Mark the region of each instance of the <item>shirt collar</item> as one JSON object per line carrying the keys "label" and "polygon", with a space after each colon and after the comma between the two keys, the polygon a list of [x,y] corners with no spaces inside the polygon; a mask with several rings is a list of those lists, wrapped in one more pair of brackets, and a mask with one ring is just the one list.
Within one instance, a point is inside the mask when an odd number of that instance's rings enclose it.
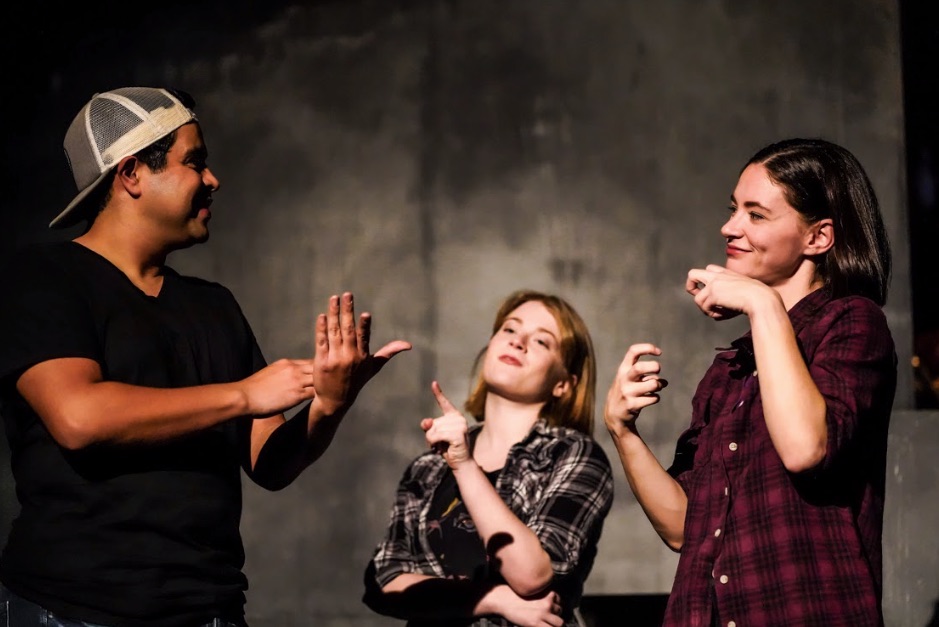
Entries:
{"label": "shirt collar", "polygon": [[815,290],[806,295],[791,308],[788,312],[789,318],[796,335],[800,332],[805,325],[812,319],[818,310],[819,310],[832,299],[828,289],[823,287]]}
{"label": "shirt collar", "polygon": [[[795,334],[798,335],[807,322],[813,318],[815,313],[831,300],[830,292],[825,288],[819,288],[809,293],[801,299],[787,312]],[[751,331],[748,330],[745,334],[734,340],[729,347],[718,347],[714,350],[720,351],[718,359],[737,362],[746,366],[755,365],[755,362]]]}

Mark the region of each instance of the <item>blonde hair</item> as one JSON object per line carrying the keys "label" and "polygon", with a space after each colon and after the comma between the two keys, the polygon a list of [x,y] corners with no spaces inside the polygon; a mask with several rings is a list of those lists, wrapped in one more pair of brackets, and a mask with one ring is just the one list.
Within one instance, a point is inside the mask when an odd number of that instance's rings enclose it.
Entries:
{"label": "blonde hair", "polygon": [[[508,296],[501,305],[496,315],[492,329],[492,336],[497,333],[510,313],[526,302],[535,301],[544,305],[554,317],[560,330],[560,352],[563,365],[568,375],[577,378],[562,396],[551,398],[541,410],[541,415],[551,425],[571,428],[592,436],[595,395],[596,367],[593,345],[585,323],[569,303],[557,296],[530,290],[519,290]],[[474,389],[464,405],[465,409],[479,421],[484,421],[484,411],[488,387],[478,367],[486,351],[485,347],[479,353],[474,364],[474,371],[478,371]]]}

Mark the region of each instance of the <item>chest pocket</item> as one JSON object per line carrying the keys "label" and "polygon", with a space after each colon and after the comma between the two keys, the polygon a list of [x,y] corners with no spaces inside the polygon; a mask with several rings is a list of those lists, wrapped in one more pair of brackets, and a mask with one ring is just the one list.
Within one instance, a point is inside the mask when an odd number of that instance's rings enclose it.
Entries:
{"label": "chest pocket", "polygon": [[536,508],[542,501],[544,494],[544,488],[548,485],[550,476],[554,469],[553,447],[543,447],[533,453],[524,449],[520,449],[515,464],[506,468],[500,480],[500,494],[509,507],[523,522],[527,522]]}

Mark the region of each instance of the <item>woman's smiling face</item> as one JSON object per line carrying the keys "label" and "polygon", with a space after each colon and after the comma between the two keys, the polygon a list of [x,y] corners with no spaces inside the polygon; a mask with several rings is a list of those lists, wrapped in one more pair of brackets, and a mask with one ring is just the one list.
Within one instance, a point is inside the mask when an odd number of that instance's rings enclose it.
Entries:
{"label": "woman's smiling face", "polygon": [[786,199],[783,187],[771,180],[764,166],[755,163],[747,166],[741,174],[731,199],[730,217],[720,230],[726,241],[727,268],[773,287],[779,287],[793,277],[806,259],[806,247],[811,230],[800,213],[793,208]]}

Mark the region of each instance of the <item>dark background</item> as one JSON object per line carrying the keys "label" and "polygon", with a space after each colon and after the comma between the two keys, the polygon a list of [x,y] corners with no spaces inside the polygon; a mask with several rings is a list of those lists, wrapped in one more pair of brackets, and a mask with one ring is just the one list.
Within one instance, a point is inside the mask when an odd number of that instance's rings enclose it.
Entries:
{"label": "dark background", "polygon": [[[212,242],[180,257],[184,270],[224,281],[238,295],[270,358],[306,351],[308,314],[336,284],[351,285],[377,302],[379,332],[415,340],[416,350],[386,373],[380,387],[362,397],[327,456],[296,485],[273,497],[246,486],[245,536],[250,580],[248,613],[255,625],[354,625],[367,624],[357,599],[360,567],[381,528],[394,480],[420,444],[401,418],[431,411],[424,398],[426,378],[441,371],[447,389],[459,389],[497,301],[511,285],[485,264],[485,256],[503,258],[521,278],[584,304],[583,312],[602,352],[601,371],[610,373],[628,339],[680,329],[666,349],[674,379],[667,420],[646,422],[658,455],[667,459],[684,419],[682,411],[714,347],[734,334],[703,329],[677,289],[683,270],[709,256],[722,213],[701,219],[700,206],[721,208],[742,159],[776,133],[821,132],[858,148],[893,223],[901,221],[905,232],[892,234],[896,269],[890,313],[903,369],[892,438],[891,490],[885,545],[889,547],[886,596],[896,616],[923,599],[936,600],[936,413],[907,411],[939,407],[931,382],[939,371],[937,302],[939,193],[939,35],[936,2],[878,0],[787,3],[739,0],[654,3],[583,1],[583,23],[567,2],[384,0],[120,3],[115,1],[62,3],[43,1],[5,6],[0,46],[4,85],[0,229],[0,262],[26,241],[67,237],[44,227],[74,192],[60,147],[64,130],[93,90],[178,79],[207,89],[195,94],[208,129],[207,140],[223,180]],[[672,565],[618,477],[617,498],[584,608],[592,625],[655,624]],[[301,148],[241,102],[271,85],[253,68],[297,73],[288,86],[316,103],[314,132],[303,133]],[[893,95],[879,64],[894,51],[876,20],[897,17],[902,57],[902,140],[893,142],[890,114],[878,127],[877,107],[890,108]],[[348,219],[370,249],[384,250],[384,234],[421,254],[388,253],[366,273],[355,244],[293,236]],[[589,211],[567,218],[568,205],[612,215],[607,227],[620,238],[615,253],[596,244],[605,233],[578,227]],[[524,231],[546,217],[554,220],[547,273],[533,269],[544,244]],[[290,203],[297,197],[328,203],[307,188],[332,190],[336,213],[304,211]],[[375,166],[374,160],[416,162],[414,180],[396,188],[402,172]],[[357,207],[401,193],[404,200],[388,208],[384,222]],[[14,497],[9,477],[3,477],[3,524],[13,515]],[[680,13],[724,17],[713,29]],[[237,70],[219,81],[219,60],[231,57]],[[368,173],[345,186],[328,184],[356,170]],[[396,72],[413,56],[417,81]],[[687,229],[680,251],[669,238],[670,229]],[[207,78],[173,73],[205,64]],[[625,26],[603,32],[604,11]],[[883,174],[902,161],[902,182]],[[260,99],[277,115],[277,93]],[[892,186],[901,188],[905,205],[897,208]],[[293,312],[285,318],[267,314],[274,307]],[[777,50],[798,37],[800,50]],[[590,74],[588,61],[612,76]],[[308,264],[316,281],[296,273]],[[326,52],[296,52],[322,43]],[[517,199],[513,185],[534,196]],[[911,369],[909,343],[920,361]]]}
{"label": "dark background", "polygon": [[[0,45],[3,60],[6,124],[3,130],[4,164],[18,164],[62,149],[53,145],[48,129],[62,129],[69,121],[62,112],[76,110],[88,99],[87,86],[106,76],[109,85],[132,84],[136,79],[135,66],[159,59],[169,64],[199,56],[210,58],[290,4],[284,0],[224,2],[220,0],[181,1],[169,0],[157,4],[131,6],[115,1],[56,3],[44,1],[14,4],[5,8]],[[939,228],[939,64],[939,35],[937,3],[926,0],[899,0],[905,123],[911,294],[915,352],[921,357],[916,385],[917,407],[939,408],[939,396],[929,385],[934,379],[939,387],[939,297],[935,296],[939,268],[939,248],[934,244]],[[329,6],[333,20],[321,27],[322,32],[362,33],[389,13],[422,4],[422,0],[364,0],[349,2],[333,0],[309,0],[304,4]],[[39,207],[62,204],[61,189],[69,184],[68,174],[64,169],[45,173],[47,185],[23,185],[17,170],[6,167],[0,179],[6,192],[5,205]],[[53,236],[34,227],[48,217],[7,211],[3,215],[3,256],[22,240]],[[160,35],[173,31],[172,40]]]}
{"label": "dark background", "polygon": [[937,3],[923,0],[906,0],[900,3],[904,85],[904,107],[906,118],[906,147],[909,199],[910,257],[914,336],[914,351],[920,360],[916,382],[916,403],[921,408],[939,408],[939,277],[939,247],[936,242],[939,231],[939,32]]}

